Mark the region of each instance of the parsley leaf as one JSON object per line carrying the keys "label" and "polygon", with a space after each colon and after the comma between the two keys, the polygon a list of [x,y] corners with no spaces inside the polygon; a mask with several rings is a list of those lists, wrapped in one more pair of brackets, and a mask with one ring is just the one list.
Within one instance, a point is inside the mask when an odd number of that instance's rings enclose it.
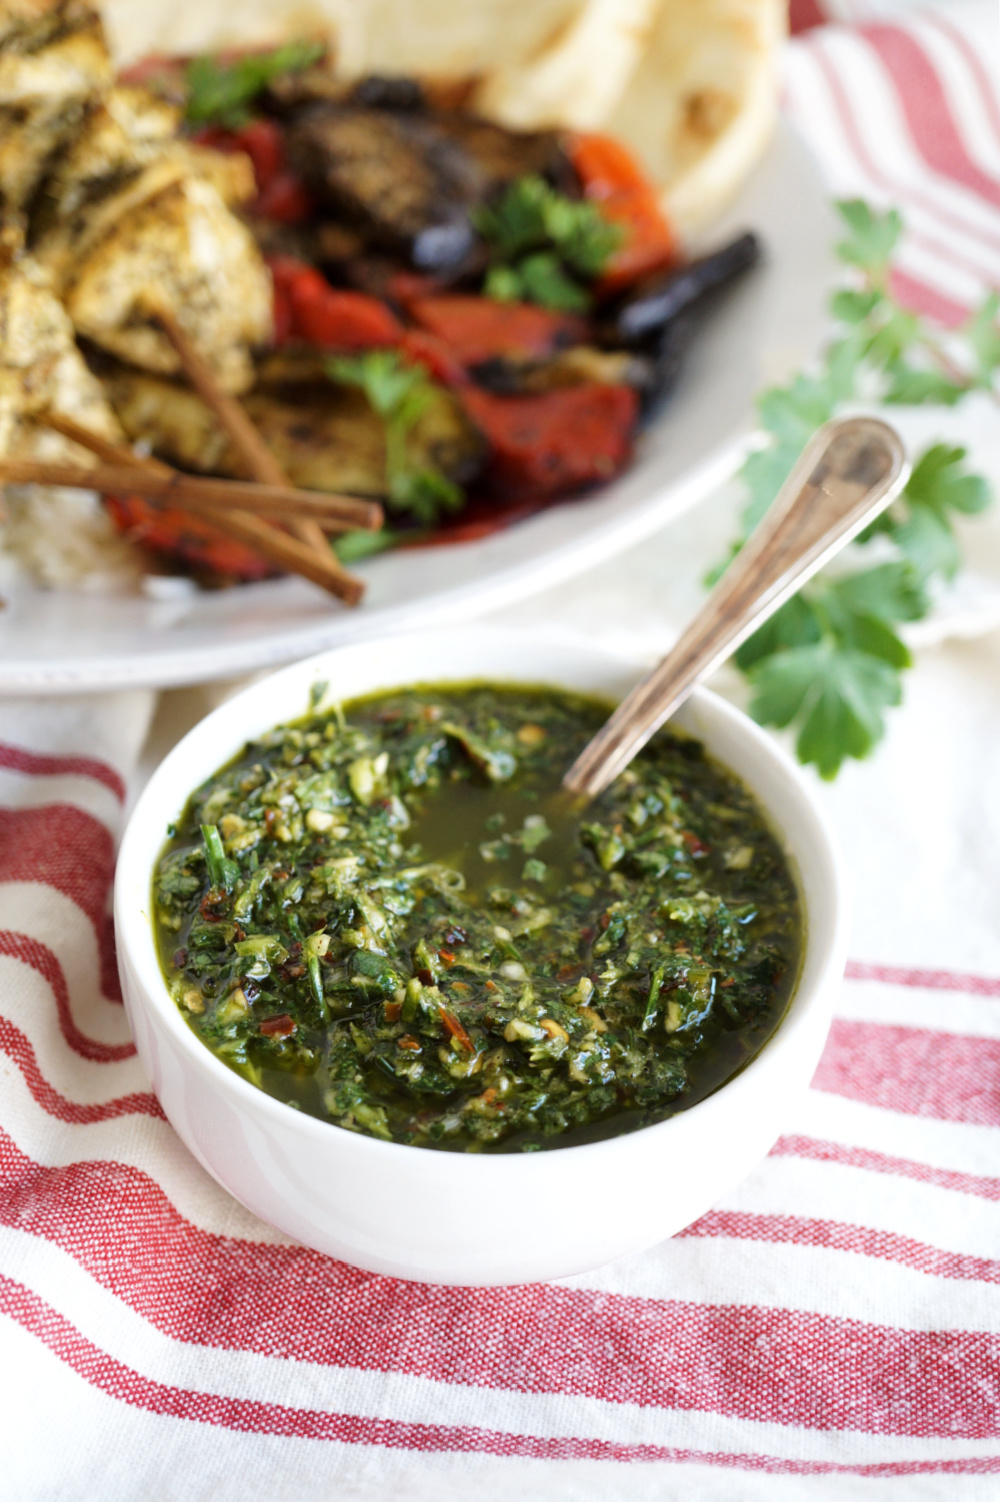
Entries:
{"label": "parsley leaf", "polygon": [[188,93],[185,116],[188,125],[218,124],[236,130],[246,124],[250,117],[249,106],[273,81],[284,74],[303,70],[321,60],[327,50],[323,43],[295,41],[266,53],[246,55],[226,64],[211,56],[199,56],[188,64],[186,79]]}
{"label": "parsley leaf", "polygon": [[754,692],[750,711],[759,722],[784,728],[798,720],[801,724],[796,747],[800,761],[815,763],[822,778],[833,779],[846,755],[861,758],[867,755],[884,733],[883,709],[901,702],[901,689],[897,669],[880,657],[827,640],[815,644],[793,648],[760,661],[748,675]]}
{"label": "parsley leaf", "polygon": [[887,370],[892,381],[882,397],[885,403],[899,405],[915,405],[926,403],[951,406],[960,401],[965,393],[963,389],[952,382],[943,374],[935,371],[915,369],[905,364],[900,358],[891,362]]}
{"label": "parsley leaf", "polygon": [[[991,501],[987,481],[967,470],[965,449],[936,442],[921,455],[901,496],[858,540],[862,546],[877,534],[895,555],[888,562],[833,578],[827,571],[813,579],[741,646],[733,659],[753,687],[751,711],[762,723],[797,728],[797,754],[825,777],[834,777],[846,758],[867,756],[883,734],[885,710],[901,701],[901,674],[912,662],[895,628],[929,613],[931,583],[952,578],[961,560],[953,523],[958,515],[978,515]],[[740,473],[748,495],[742,518],[742,534],[707,580],[713,583],[767,510],[812,433],[846,402],[873,399],[896,405],[954,405],[974,389],[991,388],[1000,366],[1000,294],[989,295],[958,336],[947,337],[895,301],[890,289],[891,257],[904,226],[897,212],[879,213],[858,199],[837,205],[848,235],[836,248],[854,283],[833,294],[831,311],[843,330],[827,347],[820,368],[761,394],[757,407],[765,443],[748,457]]]}
{"label": "parsley leaf", "polygon": [[334,551],[341,562],[347,565],[351,565],[390,549],[402,541],[415,541],[425,534],[420,531],[398,531],[383,527],[376,532],[352,529],[335,538],[333,545]]}
{"label": "parsley leaf", "polygon": [[846,263],[855,265],[872,274],[885,273],[903,228],[901,216],[895,209],[881,215],[862,200],[839,201],[837,207],[849,230],[849,236],[836,246],[838,257]]}
{"label": "parsley leaf", "polygon": [[977,359],[979,384],[990,387],[993,376],[1000,364],[1000,329],[997,319],[1000,308],[1000,293],[991,292],[966,326],[965,336]]}
{"label": "parsley leaf", "polygon": [[361,388],[371,406],[383,421],[385,434],[387,500],[396,510],[409,512],[424,526],[432,526],[443,512],[458,510],[464,501],[463,491],[438,469],[414,464],[408,440],[414,427],[434,398],[435,389],[422,366],[404,363],[394,350],[374,349],[357,356],[327,360],[327,373],[333,381]]}
{"label": "parsley leaf", "polygon": [[965,449],[936,444],[925,452],[915,466],[905,492],[909,514],[895,524],[891,536],[924,578],[937,573],[947,580],[954,577],[960,562],[960,556],[952,525],[951,513],[978,514],[989,504],[990,492],[985,478],[964,472]]}
{"label": "parsley leaf", "polygon": [[829,593],[835,603],[835,608],[857,615],[874,617],[888,623],[918,620],[926,616],[929,606],[928,596],[917,573],[908,561],[898,560],[845,576],[828,585]]}
{"label": "parsley leaf", "polygon": [[540,177],[532,174],[513,181],[495,203],[479,207],[472,215],[473,226],[491,248],[491,264],[484,284],[487,295],[506,301],[525,300],[559,311],[586,311],[592,303],[583,283],[596,279],[619,244],[623,233],[621,227],[606,220],[597,205],[585,200],[575,201],[559,193]]}

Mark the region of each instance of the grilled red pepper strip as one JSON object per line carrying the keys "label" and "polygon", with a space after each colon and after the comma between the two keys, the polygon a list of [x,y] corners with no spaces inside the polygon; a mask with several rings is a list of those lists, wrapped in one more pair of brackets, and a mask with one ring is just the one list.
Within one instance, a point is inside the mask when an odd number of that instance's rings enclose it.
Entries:
{"label": "grilled red pepper strip", "polygon": [[397,345],[404,334],[403,327],[389,308],[377,299],[361,293],[333,288],[316,269],[292,257],[276,256],[269,259],[275,289],[276,339],[299,338],[323,348],[342,350],[356,350]]}
{"label": "grilled red pepper strip", "polygon": [[557,496],[609,480],[629,460],[638,410],[637,394],[628,386],[586,383],[532,396],[499,397],[472,386],[460,392],[467,412],[482,431],[491,447],[488,476],[500,493],[522,496]]}
{"label": "grilled red pepper strip", "polygon": [[313,201],[305,186],[295,174],[289,171],[284,171],[275,176],[260,193],[249,209],[252,213],[262,218],[285,224],[298,224],[308,219],[313,211]]}
{"label": "grilled red pepper strip", "polygon": [[268,119],[255,119],[235,131],[219,126],[206,126],[192,136],[197,143],[222,152],[243,152],[251,159],[258,196],[250,208],[251,214],[284,223],[298,223],[308,218],[315,206],[304,184],[290,168],[287,159],[283,132],[277,123]]}
{"label": "grilled red pepper strip", "polygon": [[247,581],[254,581],[272,577],[278,572],[274,564],[243,543],[220,532],[211,523],[184,511],[157,507],[141,498],[132,496],[107,496],[105,504],[117,529],[133,541],[157,554],[168,556],[196,570],[221,577]]}
{"label": "grilled red pepper strip", "polygon": [[641,167],[626,147],[612,138],[597,134],[577,134],[569,139],[569,153],[586,197],[598,202],[605,217],[625,229],[625,239],[609,260],[597,284],[599,291],[616,291],[648,273],[672,265],[678,258],[677,242],[662,210],[657,189],[645,176]]}
{"label": "grilled red pepper strip", "polygon": [[586,324],[576,316],[555,312],[527,303],[506,303],[483,297],[457,294],[414,298],[409,301],[409,312],[418,325],[443,341],[454,357],[464,365],[473,366],[495,357],[541,358],[559,349],[586,340]]}
{"label": "grilled red pepper strip", "polygon": [[447,344],[440,338],[421,329],[407,329],[399,342],[399,348],[402,354],[412,362],[423,366],[431,377],[450,387],[466,386],[470,379],[463,364],[457,359]]}

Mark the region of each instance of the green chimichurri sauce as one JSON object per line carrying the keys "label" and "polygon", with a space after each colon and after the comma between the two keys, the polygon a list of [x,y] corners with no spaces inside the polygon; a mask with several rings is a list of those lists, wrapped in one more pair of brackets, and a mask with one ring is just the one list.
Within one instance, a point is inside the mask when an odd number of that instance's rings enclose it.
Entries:
{"label": "green chimichurri sauce", "polygon": [[158,943],[170,990],[192,1029],[228,1066],[287,1104],[351,1130],[416,1146],[474,1151],[525,1150],[570,1144],[636,1128],[690,1106],[722,1085],[759,1050],[781,1020],[797,973],[802,930],[797,893],[786,862],[752,796],[694,740],[662,732],[603,796],[580,812],[560,789],[561,775],[607,715],[607,705],[561,691],[474,685],[389,692],[273,730],[194,793],[156,868],[154,895]]}

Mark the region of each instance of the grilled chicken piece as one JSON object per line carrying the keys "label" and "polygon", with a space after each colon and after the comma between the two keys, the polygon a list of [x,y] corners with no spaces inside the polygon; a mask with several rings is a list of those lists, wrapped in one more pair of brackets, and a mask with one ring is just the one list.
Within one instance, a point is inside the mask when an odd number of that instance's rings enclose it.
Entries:
{"label": "grilled chicken piece", "polygon": [[136,187],[101,205],[104,235],[85,228],[73,254],[71,244],[62,244],[59,258],[60,292],[76,330],[107,350],[145,369],[172,374],[180,368],[175,350],[150,317],[151,299],[168,303],[208,359],[222,385],[231,392],[245,391],[254,378],[249,348],[269,341],[272,329],[272,293],[270,276],[246,227],[228,210],[214,186],[205,180],[170,171],[171,159],[164,159],[149,170],[151,179],[159,176],[163,186],[143,197]]}
{"label": "grilled chicken piece", "polygon": [[8,212],[23,212],[40,184],[51,158],[77,131],[94,96],[111,85],[112,70],[99,17],[87,7],[67,2],[36,6],[36,25],[16,25],[17,16],[26,17],[28,5],[0,10],[0,202]]}
{"label": "grilled chicken piece", "polygon": [[504,183],[527,172],[555,172],[561,155],[555,136],[521,134],[453,112],[371,108],[351,103],[322,103],[306,108],[288,129],[289,157],[315,193],[364,232],[377,246],[406,255],[421,270],[454,271],[467,259],[476,244],[468,211]]}
{"label": "grilled chicken piece", "polygon": [[[310,351],[288,350],[265,363],[259,386],[244,399],[244,406],[270,449],[294,485],[384,499],[386,488],[384,426],[358,389],[336,386],[323,376],[319,359]],[[250,477],[211,413],[196,394],[171,382],[120,367],[103,376],[104,388],[129,439],[150,442],[157,455],[188,470]],[[415,467],[433,466],[458,483],[467,482],[481,463],[482,442],[449,392],[435,388],[434,397],[409,435],[408,450]]]}
{"label": "grilled chicken piece", "polygon": [[122,435],[99,382],[87,367],[75,343],[72,325],[66,311],[53,293],[43,272],[27,255],[18,255],[9,244],[0,247],[0,456],[34,457],[54,460],[64,457],[83,464],[95,462],[92,455],[32,421],[33,416],[48,409],[69,417],[114,441]]}
{"label": "grilled chicken piece", "polygon": [[187,328],[226,389],[242,392],[253,380],[250,349],[269,340],[273,329],[270,275],[248,230],[227,206],[247,199],[254,192],[252,168],[246,157],[227,157],[176,139],[178,116],[174,109],[140,88],[112,87],[112,67],[96,10],[84,0],[0,0],[0,207],[28,213],[29,248],[47,272],[76,329],[111,352],[151,370],[172,373],[179,369],[176,352],[151,318],[151,298],[167,304]]}
{"label": "grilled chicken piece", "polygon": [[180,124],[180,110],[140,88],[114,87],[104,95],[103,102],[92,109],[47,176],[42,203],[36,208],[42,222],[32,224],[36,239],[57,219],[65,219],[136,177],[145,165],[171,145]]}
{"label": "grilled chicken piece", "polygon": [[221,152],[189,142],[176,141],[171,148],[173,154],[180,156],[189,172],[211,185],[228,208],[239,209],[250,203],[258,195],[253,165],[249,157],[241,152]]}
{"label": "grilled chicken piece", "polygon": [[39,50],[61,33],[93,18],[94,6],[91,0],[0,0],[0,46],[24,53]]}

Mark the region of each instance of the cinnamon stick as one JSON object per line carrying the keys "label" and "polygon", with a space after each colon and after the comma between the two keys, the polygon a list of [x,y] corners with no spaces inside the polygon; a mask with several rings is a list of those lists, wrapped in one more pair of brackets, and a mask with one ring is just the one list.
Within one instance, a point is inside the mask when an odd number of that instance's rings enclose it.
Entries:
{"label": "cinnamon stick", "polygon": [[[239,402],[219,385],[214,373],[170,308],[156,299],[152,305],[152,313],[173,346],[191,383],[216,416],[243,460],[256,480],[267,484],[288,485],[287,476],[266,445]],[[300,540],[333,557],[322,531],[313,520],[299,519],[291,523]],[[348,589],[364,591],[364,584],[345,569],[334,556],[334,566]]]}
{"label": "cinnamon stick", "polygon": [[[246,513],[227,511],[215,514],[211,520],[218,530],[250,545],[281,568],[303,576],[352,605],[359,603],[364,587],[345,571],[329,550],[324,555],[261,518]],[[142,458],[65,417],[47,412],[36,419],[113,464],[132,465],[132,478],[155,474],[165,476],[174,473],[168,465],[154,458]]]}
{"label": "cinnamon stick", "polygon": [[[152,306],[152,313],[176,351],[190,383],[218,419],[252,476],[267,485],[288,485],[288,477],[236,399],[219,386],[215,373],[173,310],[157,299]],[[313,521],[301,518],[292,524],[302,541],[329,552],[323,535]]]}
{"label": "cinnamon stick", "polygon": [[104,494],[129,492],[194,512],[213,515],[220,510],[239,510],[287,520],[304,515],[333,533],[354,529],[376,530],[382,523],[381,507],[373,503],[282,486],[193,475],[169,469],[164,473],[137,467],[134,460],[128,464],[104,463],[92,468],[68,463],[0,459],[0,481],[6,483],[47,485],[96,490]]}

